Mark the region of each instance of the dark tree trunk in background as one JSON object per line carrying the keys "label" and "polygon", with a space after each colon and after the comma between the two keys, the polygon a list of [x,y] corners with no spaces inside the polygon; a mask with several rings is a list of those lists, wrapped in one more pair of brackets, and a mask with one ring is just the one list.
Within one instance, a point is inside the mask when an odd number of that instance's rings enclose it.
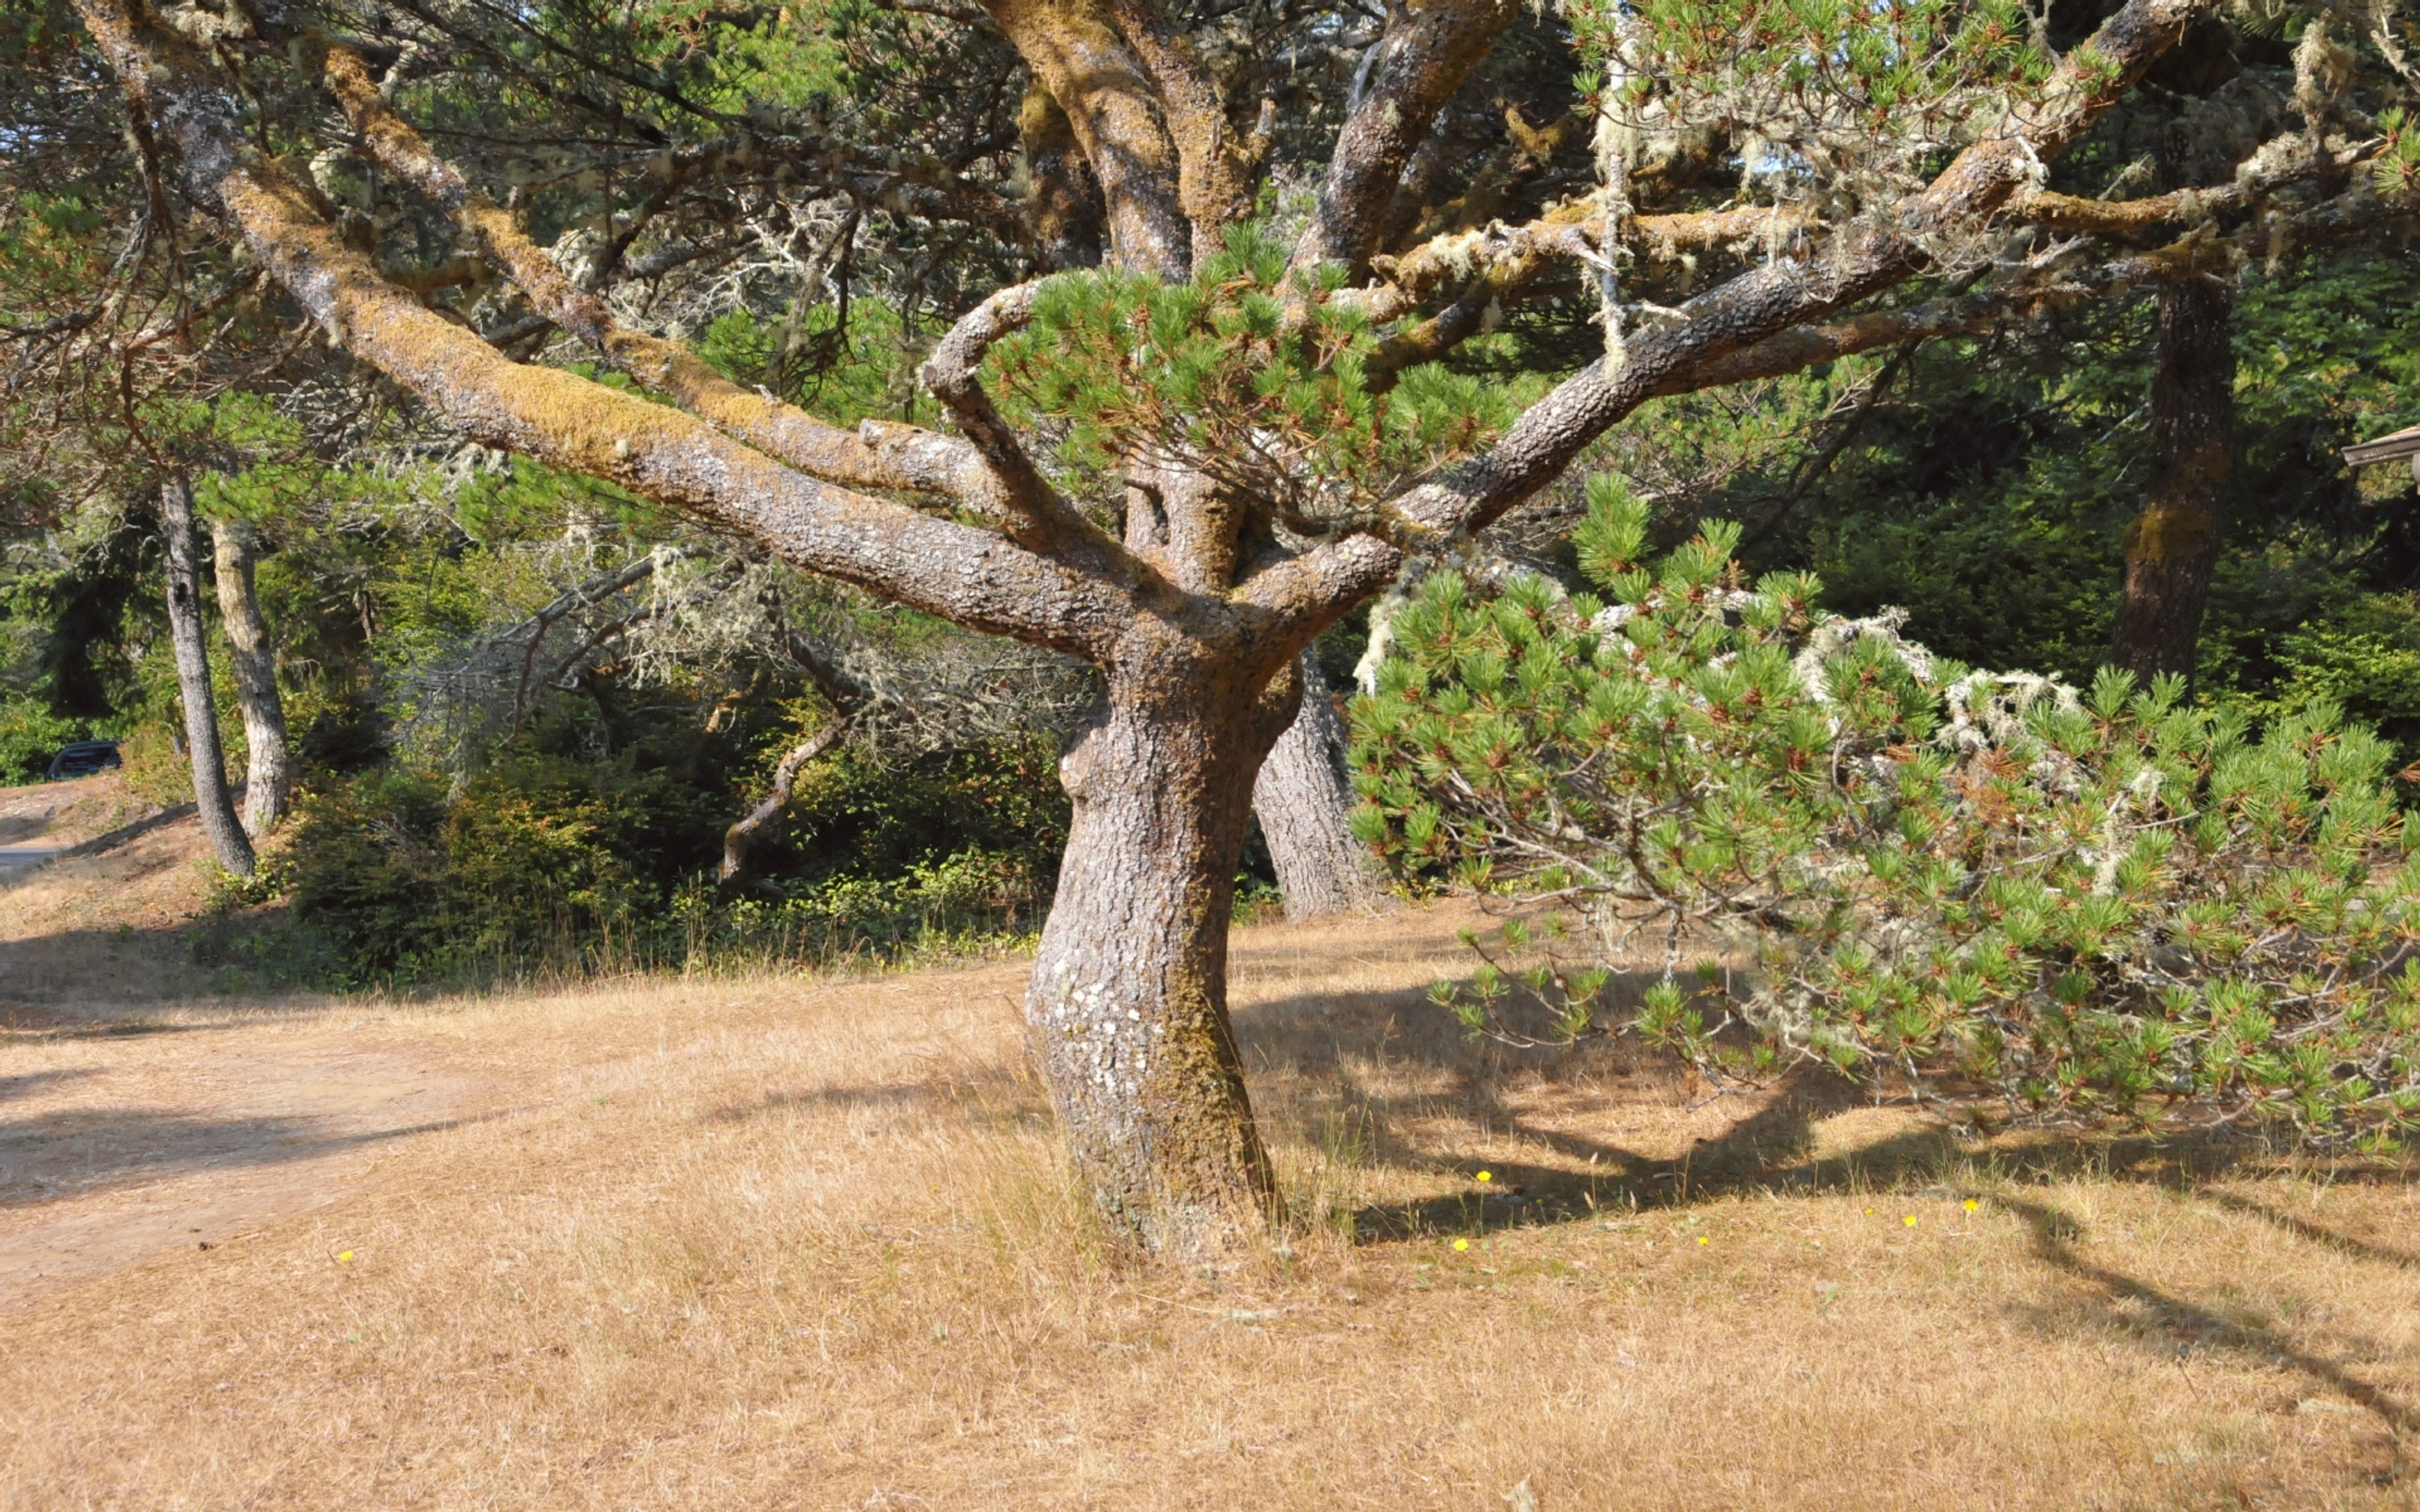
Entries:
{"label": "dark tree trunk in background", "polygon": [[258,606],[255,569],[259,548],[257,533],[247,521],[212,521],[217,589],[247,745],[247,774],[243,826],[255,839],[271,831],[286,815],[292,782],[289,737],[277,682],[274,650]]}
{"label": "dark tree trunk in background", "polygon": [[1019,132],[1031,186],[1028,210],[1038,271],[1047,272],[1095,266],[1101,261],[1103,210],[1098,189],[1066,115],[1047,88],[1036,85],[1029,89],[1019,114]]}
{"label": "dark tree trunk in background", "polygon": [[1270,850],[1288,919],[1306,919],[1375,906],[1385,895],[1375,857],[1352,835],[1348,822],[1354,800],[1346,765],[1347,733],[1313,656],[1307,650],[1298,660],[1297,671],[1303,686],[1301,707],[1263,764],[1253,791],[1253,806]]}
{"label": "dark tree trunk in background", "polygon": [[726,828],[723,858],[719,872],[719,881],[731,884],[746,872],[748,853],[759,832],[788,806],[798,775],[803,767],[839,741],[848,731],[847,717],[842,714],[823,729],[793,746],[778,763],[769,793],[749,813]]}
{"label": "dark tree trunk in background", "polygon": [[1226,955],[1234,884],[1255,771],[1298,693],[1288,676],[1264,690],[1251,667],[1170,636],[1110,671],[1108,710],[1062,762],[1062,778],[1073,802],[1072,825],[1055,898],[1039,945],[1027,1000],[1028,1029],[1066,1129],[1072,1154],[1115,1239],[1188,1262],[1214,1258],[1240,1234],[1255,1230],[1273,1202],[1274,1180],[1253,1122],[1226,1006]]}
{"label": "dark tree trunk in background", "polygon": [[2233,378],[2229,289],[2212,278],[2197,278],[2164,287],[2160,296],[2161,333],[2151,395],[2154,471],[2148,502],[2125,537],[2125,582],[2109,661],[2146,683],[2156,674],[2191,675],[2226,510],[2232,471]]}
{"label": "dark tree trunk in background", "polygon": [[181,695],[196,804],[203,827],[222,866],[238,875],[249,876],[255,868],[254,853],[232,804],[220,741],[205,639],[198,572],[199,548],[189,483],[178,475],[164,480],[160,495],[166,562],[167,603],[171,638]]}

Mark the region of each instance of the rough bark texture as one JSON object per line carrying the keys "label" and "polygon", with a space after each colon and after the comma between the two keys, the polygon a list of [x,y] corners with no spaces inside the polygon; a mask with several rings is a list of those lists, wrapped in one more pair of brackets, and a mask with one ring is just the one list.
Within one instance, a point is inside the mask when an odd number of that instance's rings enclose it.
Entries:
{"label": "rough bark texture", "polygon": [[1365,270],[1395,217],[1395,193],[1416,150],[1427,137],[1439,111],[1520,12],[1516,0],[1444,0],[1427,6],[1393,10],[1369,87],[1341,133],[1299,255],[1342,264],[1357,277]]}
{"label": "rough bark texture", "polygon": [[1256,145],[1234,140],[1216,86],[1196,47],[1172,16],[1153,0],[1106,0],[1107,11],[1151,74],[1158,95],[1160,111],[1177,155],[1179,203],[1190,225],[1193,255],[1197,260],[1217,252],[1224,227],[1250,213]]}
{"label": "rough bark texture", "polygon": [[1354,800],[1346,766],[1347,733],[1315,661],[1307,651],[1298,660],[1297,674],[1303,687],[1299,710],[1261,767],[1253,791],[1253,807],[1270,851],[1288,919],[1301,920],[1375,906],[1385,896],[1381,872],[1368,848],[1354,838],[1347,821]]}
{"label": "rough bark texture", "polygon": [[276,676],[275,653],[258,605],[255,579],[259,539],[252,525],[240,520],[212,521],[216,584],[247,746],[244,829],[256,839],[274,827],[287,813],[292,780],[289,737]]}
{"label": "rough bark texture", "polygon": [[2154,471],[2149,501],[2126,534],[2124,592],[2113,638],[2111,663],[2146,681],[2158,674],[2192,675],[2213,564],[2218,552],[2232,473],[2233,376],[2229,290],[2213,278],[2201,277],[2162,288],[2159,347],[2151,396]]}
{"label": "rough bark texture", "polygon": [[196,804],[202,825],[221,864],[238,875],[250,876],[256,857],[232,803],[218,729],[200,599],[198,538],[188,483],[173,475],[161,486],[161,509],[166,562],[166,598],[172,647],[178,677]]}
{"label": "rough bark texture", "polygon": [[1112,260],[1122,267],[1181,279],[1190,268],[1192,233],[1180,203],[1177,148],[1171,139],[1151,72],[1094,0],[985,0],[985,8],[1064,112],[1105,196]]}
{"label": "rough bark texture", "polygon": [[1047,89],[1038,83],[1029,89],[1019,114],[1020,140],[1031,187],[1026,208],[1038,272],[1047,273],[1098,265],[1102,256],[1102,208],[1099,191],[1066,115]]}
{"label": "rough bark texture", "polygon": [[1274,1180],[1254,1125],[1227,1013],[1225,963],[1234,882],[1254,775],[1297,696],[1292,677],[1264,687],[1265,673],[1236,656],[1204,656],[1199,643],[1146,622],[1110,671],[1108,709],[1061,764],[1074,814],[1059,885],[1036,956],[1026,1007],[1029,1028],[1079,1168],[1111,1233],[1149,1252],[1190,1261],[1214,1259],[1273,1202]]}

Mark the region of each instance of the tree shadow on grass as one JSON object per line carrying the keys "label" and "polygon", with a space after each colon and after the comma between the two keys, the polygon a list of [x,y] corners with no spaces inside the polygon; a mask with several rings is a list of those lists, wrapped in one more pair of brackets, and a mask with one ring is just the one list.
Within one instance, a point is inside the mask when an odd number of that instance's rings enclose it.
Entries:
{"label": "tree shadow on grass", "polygon": [[[1980,1167],[1999,1185],[2095,1176],[2180,1190],[2343,1252],[2420,1269],[2420,1257],[2339,1236],[2245,1197],[2205,1190],[2210,1181],[2273,1159],[2273,1149],[2241,1137],[2173,1134],[2161,1138],[2046,1135],[2023,1145],[1978,1143],[1967,1129],[1935,1119],[1838,1154],[1819,1155],[1818,1125],[1854,1108],[1922,1112],[1907,1098],[1884,1098],[1825,1070],[1803,1066],[1747,1102],[1745,1116],[1674,1156],[1652,1154],[1607,1138],[1540,1126],[1507,1096],[1511,1085],[1576,1084],[1600,1093],[1618,1081],[1638,1101],[1661,1099],[1668,1109],[1681,1094],[1683,1072],[1650,1050],[1512,1049],[1469,1039],[1450,1015],[1417,990],[1306,995],[1241,1009],[1235,1021],[1252,1072],[1286,1077],[1296,1114],[1349,1121],[1363,1158],[1411,1169],[1475,1176],[1477,1165],[1423,1145],[1411,1131],[1443,1116],[1563,1157],[1572,1166],[1493,1161],[1487,1186],[1417,1201],[1365,1206],[1355,1214],[1355,1235],[1364,1242],[1585,1219],[1612,1205],[1639,1211],[1751,1193],[1832,1193],[1941,1181]],[[1639,971],[1616,988],[1641,994],[1658,974]],[[1378,1084],[1408,1072],[1419,1091],[1388,1090]],[[2374,1176],[2401,1184],[2419,1173],[2408,1168]],[[1699,1109],[1727,1095],[1715,1091],[1688,1105]]]}
{"label": "tree shadow on grass", "polygon": [[[2225,1350],[2292,1368],[2316,1385],[2342,1396],[2374,1415],[2391,1435],[2388,1462],[2370,1476],[2374,1483],[2387,1486],[2409,1477],[2413,1470],[2407,1445],[2420,1431],[2420,1411],[2351,1373],[2345,1364],[2297,1346],[2281,1332],[2226,1317],[2124,1273],[2091,1261],[2078,1251],[2084,1226],[2049,1202],[1997,1195],[1988,1200],[2027,1226],[2033,1257],[2090,1288],[2103,1321],[2121,1333],[2146,1339],[2138,1314],[2147,1314],[2181,1358],[2196,1350]],[[2227,1201],[2225,1194],[2200,1194],[2230,1211],[2252,1211],[2272,1222],[2279,1217],[2255,1204]],[[2335,1246],[2347,1242],[2323,1230],[2313,1230],[2314,1242]],[[2409,1257],[2378,1254],[2355,1245],[2362,1255],[2409,1265]]]}
{"label": "tree shadow on grass", "polygon": [[[1582,1168],[1491,1161],[1489,1184],[1423,1200],[1366,1205],[1352,1214],[1357,1242],[1377,1245],[1440,1232],[1460,1234],[1589,1220],[1606,1210],[1671,1209],[1749,1193],[1823,1195],[1987,1178],[1991,1193],[2088,1177],[2164,1187],[2351,1258],[2420,1270],[2420,1256],[2336,1232],[2211,1183],[2232,1174],[2271,1174],[2274,1152],[2250,1140],[2184,1135],[2161,1139],[2046,1136],[2022,1146],[1982,1145],[1946,1120],[1900,1129],[1839,1154],[1819,1155],[1818,1125],[1837,1114],[1878,1105],[1872,1094],[1823,1071],[1792,1072],[1729,1129],[1669,1158],[1575,1133],[1536,1128],[1504,1095],[1512,1076],[1588,1078],[1607,1069],[1577,1070],[1574,1052],[1508,1054],[1466,1041],[1449,1016],[1416,992],[1305,995],[1239,1011],[1238,1026],[1255,1070],[1292,1077],[1298,1104],[1311,1088],[1338,1113],[1356,1115],[1366,1158],[1412,1169],[1476,1175],[1469,1164],[1423,1146],[1411,1131],[1442,1112],[1459,1112],[1488,1132],[1550,1149]],[[2086,1287],[2102,1319],[2142,1339],[2145,1314],[2181,1350],[2222,1350],[2280,1364],[2373,1415],[2393,1439],[2387,1462],[2371,1478],[2389,1485],[2412,1473],[2405,1446],[2420,1434],[2420,1411],[2278,1331],[2217,1312],[2084,1256],[2081,1227],[2071,1215],[2037,1196],[1980,1195],[2026,1225],[2032,1257]],[[1375,1085],[1389,1068],[1427,1088],[1408,1095]],[[2370,1171],[2381,1183],[2409,1183],[2413,1170]]]}
{"label": "tree shadow on grass", "polygon": [[2195,1195],[2225,1211],[2261,1221],[2304,1241],[2352,1258],[2374,1261],[2411,1270],[2420,1270],[2420,1254],[2356,1239],[2288,1213],[2273,1206],[2227,1191],[2202,1191]]}
{"label": "tree shadow on grass", "polygon": [[82,1112],[71,1118],[48,1117],[0,1124],[0,1211],[15,1210],[198,1172],[270,1168],[422,1134],[458,1129],[522,1110],[509,1109],[367,1131],[330,1132],[322,1119],[307,1118],[209,1118],[141,1109],[117,1108]]}

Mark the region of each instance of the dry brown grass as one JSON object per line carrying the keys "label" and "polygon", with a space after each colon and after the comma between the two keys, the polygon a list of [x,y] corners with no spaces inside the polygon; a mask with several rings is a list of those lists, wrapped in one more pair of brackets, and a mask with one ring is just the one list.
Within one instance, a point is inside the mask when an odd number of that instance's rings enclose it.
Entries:
{"label": "dry brown grass", "polygon": [[190,997],[199,988],[184,930],[210,895],[208,851],[192,813],[164,822],[162,810],[115,772],[72,781],[0,790],[0,843],[62,848],[102,846],[98,852],[40,866],[0,868],[0,1025],[45,1022],[58,1013],[80,1017],[138,1002],[171,1002]]}
{"label": "dry brown grass", "polygon": [[[1524,1481],[1542,1508],[2409,1506],[2420,1368],[2420,1204],[2400,1181],[2204,1169],[2119,1149],[2085,1163],[1970,1151],[1905,1112],[1812,1093],[1699,1104],[1664,1072],[1611,1056],[1511,1056],[1466,1046],[1418,992],[1459,959],[1448,914],[1239,935],[1237,1013],[1259,1099],[1304,1222],[1260,1263],[1220,1279],[1105,1268],[1018,1051],[1016,964],[847,981],[647,981],[519,1000],[154,1012],[173,1034],[22,1031],[0,1053],[0,1133],[37,1151],[48,1120],[208,1104],[178,1068],[371,1055],[451,1086],[450,1115],[289,1160],[329,1177],[332,1201],[199,1240],[100,1279],[35,1288],[0,1319],[0,1502],[11,1507],[1497,1507]],[[227,1173],[163,1164],[116,1145],[50,1156],[45,1187],[0,1186],[0,1231]],[[327,1114],[281,1136],[334,1143]]]}

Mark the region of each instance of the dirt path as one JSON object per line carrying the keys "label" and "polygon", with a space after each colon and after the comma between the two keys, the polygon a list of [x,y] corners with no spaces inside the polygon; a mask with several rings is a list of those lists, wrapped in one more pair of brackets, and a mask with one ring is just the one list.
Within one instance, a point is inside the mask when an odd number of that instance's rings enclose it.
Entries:
{"label": "dirt path", "polygon": [[358,1029],[314,1022],[247,1023],[233,1018],[135,1032],[70,1024],[15,1033],[0,1058],[0,1309],[13,1308],[66,1285],[107,1274],[169,1250],[236,1241],[267,1221],[327,1205],[358,1186],[383,1151],[414,1135],[452,1126],[471,1105],[475,1082]]}
{"label": "dirt path", "polygon": [[299,998],[274,1008],[225,1006],[193,963],[184,925],[208,901],[199,838],[189,815],[150,806],[114,775],[0,792],[0,1312],[178,1248],[231,1242],[271,1220],[324,1206],[358,1188],[380,1157],[418,1133],[446,1127],[471,1108],[476,1079],[362,1011]]}

